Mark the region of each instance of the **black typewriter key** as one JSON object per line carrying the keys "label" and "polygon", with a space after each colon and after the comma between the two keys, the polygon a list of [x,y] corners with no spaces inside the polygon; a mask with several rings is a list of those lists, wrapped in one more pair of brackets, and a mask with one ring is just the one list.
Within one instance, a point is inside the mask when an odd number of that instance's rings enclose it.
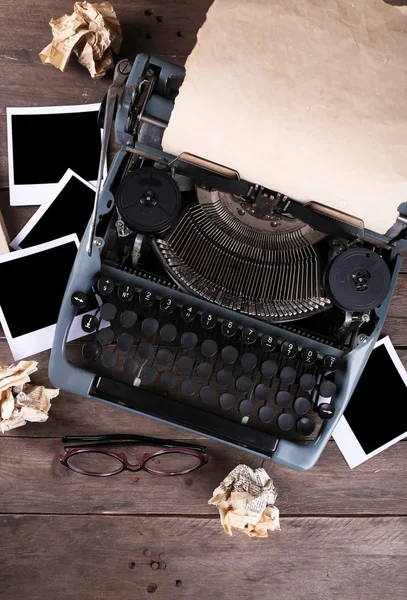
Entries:
{"label": "black typewriter key", "polygon": [[281,348],[281,353],[287,358],[294,358],[298,352],[298,345],[294,342],[293,342],[286,341],[282,343]]}
{"label": "black typewriter key", "polygon": [[207,357],[212,357],[216,354],[218,350],[218,346],[215,340],[205,339],[201,345],[201,352],[204,357],[209,358]]}
{"label": "black typewriter key", "polygon": [[228,393],[222,393],[219,399],[219,405],[225,410],[229,410],[233,407],[235,402],[235,398],[232,394]]}
{"label": "black typewriter key", "polygon": [[81,325],[81,326],[84,332],[90,333],[96,330],[99,324],[99,320],[94,316],[89,314],[82,316]]}
{"label": "black typewriter key", "polygon": [[240,402],[239,407],[239,412],[240,412],[242,416],[246,417],[250,416],[253,412],[254,408],[254,403],[247,399],[245,399]]}
{"label": "black typewriter key", "polygon": [[292,415],[287,413],[282,413],[278,416],[277,421],[278,425],[281,429],[285,431],[289,431],[292,427],[294,422],[294,419]]}
{"label": "black typewriter key", "polygon": [[258,335],[257,331],[249,327],[247,327],[243,329],[242,333],[242,337],[244,344],[250,345],[254,343],[257,339]]}
{"label": "black typewriter key", "polygon": [[181,387],[181,391],[183,395],[188,396],[192,396],[195,392],[197,388],[196,383],[193,379],[187,379],[182,382]]}
{"label": "black typewriter key", "polygon": [[338,361],[337,357],[336,357],[328,355],[324,356],[323,363],[325,369],[329,371],[335,371],[337,367],[337,361]]}
{"label": "black typewriter key", "polygon": [[107,277],[101,277],[98,281],[96,286],[97,290],[100,295],[105,296],[110,295],[113,291],[115,287],[115,284],[113,280]]}
{"label": "black typewriter key", "polygon": [[327,420],[331,419],[333,416],[335,411],[334,406],[329,403],[323,403],[319,405],[317,410],[319,415],[322,419]]}
{"label": "black typewriter key", "polygon": [[154,352],[154,348],[152,344],[144,341],[139,344],[138,349],[138,353],[141,358],[146,359],[150,358],[153,354]]}
{"label": "black typewriter key", "polygon": [[174,356],[172,352],[167,349],[161,348],[163,349],[159,349],[156,355],[155,359],[157,363],[161,366],[166,366],[172,363]]}
{"label": "black typewriter key", "polygon": [[116,365],[118,361],[118,356],[116,352],[114,351],[107,351],[103,354],[102,359],[102,365],[108,368],[114,368]]}
{"label": "black typewriter key", "polygon": [[267,405],[260,407],[258,414],[260,420],[264,423],[269,423],[273,420],[274,416],[274,411],[272,407]]}
{"label": "black typewriter key", "polygon": [[118,288],[118,292],[117,293],[120,300],[124,302],[131,302],[136,292],[135,288],[132,286],[124,283],[120,283]]}
{"label": "black typewriter key", "polygon": [[254,392],[256,399],[263,401],[267,401],[269,397],[270,393],[270,388],[267,384],[259,383],[255,388]]}
{"label": "black typewriter key", "polygon": [[163,297],[160,301],[160,308],[164,313],[168,314],[172,314],[174,311],[176,307],[176,303],[174,299],[172,298],[167,297]]}
{"label": "black typewriter key", "polygon": [[266,334],[262,336],[261,341],[261,345],[264,350],[268,351],[272,351],[276,348],[277,344],[277,339],[274,337]]}
{"label": "black typewriter key", "polygon": [[297,414],[302,415],[306,414],[310,409],[311,407],[311,403],[307,398],[299,396],[295,399],[294,404],[294,409]]}
{"label": "black typewriter key", "polygon": [[312,418],[307,417],[303,417],[297,420],[296,426],[298,433],[299,433],[304,436],[308,436],[312,434],[315,428],[315,423]]}
{"label": "black typewriter key", "polygon": [[280,379],[282,383],[288,385],[292,384],[295,380],[297,375],[295,370],[291,367],[289,366],[285,366],[281,371],[280,375]]}
{"label": "black typewriter key", "polygon": [[195,318],[197,314],[197,310],[194,306],[190,305],[184,305],[181,310],[181,315],[182,317],[185,322],[192,322]]}
{"label": "black typewriter key", "polygon": [[153,336],[157,331],[159,325],[157,320],[153,318],[147,318],[143,320],[141,327],[143,333],[147,336]]}
{"label": "black typewriter key", "polygon": [[112,321],[115,317],[117,313],[117,309],[115,305],[111,303],[107,303],[103,304],[100,310],[100,316],[101,320],[110,321]]}
{"label": "black typewriter key", "polygon": [[221,330],[223,335],[227,337],[232,337],[235,335],[238,330],[238,324],[232,321],[224,320],[221,325]]}
{"label": "black typewriter key", "polygon": [[302,391],[311,392],[315,386],[316,384],[316,378],[311,374],[309,374],[305,373],[307,374],[302,375],[299,381],[299,385]]}
{"label": "black typewriter key", "polygon": [[186,373],[190,372],[193,366],[194,362],[189,356],[182,356],[177,359],[175,365],[181,373]]}
{"label": "black typewriter key", "polygon": [[169,343],[173,341],[176,337],[177,333],[177,328],[172,324],[165,324],[160,330],[160,336],[163,341]]}
{"label": "black typewriter key", "polygon": [[112,343],[114,339],[114,331],[109,327],[98,331],[97,336],[98,341],[103,345],[108,345]]}
{"label": "black typewriter key", "polygon": [[128,358],[124,360],[123,365],[123,370],[124,374],[132,376],[136,374],[137,370],[138,370],[139,364],[137,360],[133,358]]}
{"label": "black typewriter key", "polygon": [[221,353],[221,357],[224,363],[229,365],[234,364],[238,357],[238,351],[235,347],[228,345],[223,348]]}
{"label": "black typewriter key", "polygon": [[252,387],[253,383],[251,379],[249,377],[245,376],[240,376],[236,381],[235,385],[237,390],[242,393],[248,392]]}
{"label": "black typewriter key", "polygon": [[216,379],[219,384],[223,386],[228,386],[232,384],[233,380],[233,376],[231,371],[226,369],[220,369],[216,374]]}
{"label": "black typewriter key", "polygon": [[201,324],[204,330],[209,330],[215,327],[217,320],[215,315],[209,312],[204,312],[201,316]]}
{"label": "black typewriter key", "polygon": [[255,367],[257,363],[257,356],[253,353],[246,353],[242,355],[240,362],[243,369],[246,372],[252,371]]}
{"label": "black typewriter key", "polygon": [[261,366],[261,370],[262,374],[265,378],[270,378],[274,377],[278,370],[278,367],[276,362],[272,360],[268,360],[264,362],[263,362]]}
{"label": "black typewriter key", "polygon": [[209,386],[204,386],[200,389],[200,393],[199,393],[201,401],[206,404],[212,404],[216,402],[217,395],[216,391],[213,387]]}
{"label": "black typewriter key", "polygon": [[98,342],[94,341],[90,342],[90,341],[83,344],[82,349],[82,354],[85,359],[89,361],[96,361],[100,356],[102,351],[102,347]]}
{"label": "black typewriter key", "polygon": [[117,348],[120,350],[125,351],[129,350],[132,346],[134,342],[134,340],[133,336],[125,332],[124,332],[119,335],[119,336],[117,340]]}
{"label": "black typewriter key", "polygon": [[150,290],[141,290],[139,296],[139,304],[145,307],[151,307],[154,303],[156,298],[156,294]]}
{"label": "black typewriter key", "polygon": [[319,395],[325,398],[330,398],[334,395],[336,390],[336,386],[332,381],[328,380],[323,380],[325,381],[322,381],[319,387]]}
{"label": "black typewriter key", "polygon": [[196,345],[198,341],[198,338],[196,334],[192,332],[186,332],[182,334],[181,339],[181,346],[186,350],[192,350]]}
{"label": "black typewriter key", "polygon": [[276,397],[275,401],[278,406],[282,408],[287,408],[290,404],[293,398],[292,394],[290,392],[286,391],[279,391],[276,396]]}
{"label": "black typewriter key", "polygon": [[174,387],[176,383],[176,376],[171,372],[166,372],[161,375],[160,382],[161,389],[168,390]]}
{"label": "black typewriter key", "polygon": [[196,370],[197,372],[198,377],[202,379],[208,379],[212,376],[213,368],[211,364],[207,362],[202,362],[200,363],[199,363]]}
{"label": "black typewriter key", "polygon": [[301,353],[301,357],[305,364],[309,365],[313,365],[316,361],[318,357],[318,354],[316,350],[309,348],[304,348]]}
{"label": "black typewriter key", "polygon": [[75,292],[71,295],[71,305],[78,309],[85,309],[89,302],[88,297],[84,292],[79,291]]}
{"label": "black typewriter key", "polygon": [[133,327],[137,320],[137,315],[134,311],[128,310],[124,310],[120,315],[120,321],[121,325],[125,328],[129,328]]}
{"label": "black typewriter key", "polygon": [[140,378],[143,383],[150,383],[154,382],[157,377],[158,373],[157,369],[153,366],[151,365],[147,365],[142,368],[140,375]]}

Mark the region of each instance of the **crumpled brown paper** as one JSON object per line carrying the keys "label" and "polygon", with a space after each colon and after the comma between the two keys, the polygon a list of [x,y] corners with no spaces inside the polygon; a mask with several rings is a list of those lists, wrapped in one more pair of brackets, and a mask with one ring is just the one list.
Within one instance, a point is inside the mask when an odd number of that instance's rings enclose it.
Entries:
{"label": "crumpled brown paper", "polygon": [[9,248],[9,238],[4,222],[4,221],[2,216],[0,212],[0,254],[8,253],[10,251]]}
{"label": "crumpled brown paper", "polygon": [[93,4],[86,2],[75,2],[74,11],[71,15],[66,14],[57,19],[51,19],[50,24],[54,40],[39,54],[43,64],[52,64],[63,72],[70,59],[72,52],[76,54],[80,63],[89,70],[92,77],[97,79],[103,77],[109,69],[114,67],[112,51],[118,54],[122,41],[121,27],[112,5],[108,2]]}
{"label": "crumpled brown paper", "polygon": [[251,537],[268,537],[268,531],[280,530],[279,517],[279,510],[274,504],[277,494],[273,482],[265,470],[261,468],[254,470],[246,465],[242,464],[235,467],[213,492],[213,496],[208,503],[218,507],[223,528],[228,535],[232,535],[232,527],[242,531]]}
{"label": "crumpled brown paper", "polygon": [[48,418],[48,413],[51,406],[51,400],[59,394],[59,389],[48,389],[43,386],[37,386],[30,383],[30,375],[37,370],[38,363],[34,361],[21,361],[16,365],[12,365],[8,368],[4,363],[0,362],[0,431],[3,433],[12,429],[25,425],[27,421],[34,422],[45,422]]}

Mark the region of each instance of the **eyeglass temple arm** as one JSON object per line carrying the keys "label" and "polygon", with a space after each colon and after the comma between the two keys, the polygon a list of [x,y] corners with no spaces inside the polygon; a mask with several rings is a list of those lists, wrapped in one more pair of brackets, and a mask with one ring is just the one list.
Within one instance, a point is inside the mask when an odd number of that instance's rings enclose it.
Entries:
{"label": "eyeglass temple arm", "polygon": [[191,448],[206,452],[207,448],[204,446],[171,440],[131,434],[98,434],[100,435],[86,436],[64,436],[61,441],[65,444],[96,444],[108,442],[113,443],[142,443],[148,445],[156,445],[173,448]]}

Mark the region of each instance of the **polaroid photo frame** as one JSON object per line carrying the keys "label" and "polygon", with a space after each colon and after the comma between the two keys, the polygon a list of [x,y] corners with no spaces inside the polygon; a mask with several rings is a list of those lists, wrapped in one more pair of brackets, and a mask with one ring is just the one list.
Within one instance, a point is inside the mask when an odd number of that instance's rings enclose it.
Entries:
{"label": "polaroid photo frame", "polygon": [[[79,241],[76,235],[71,235],[30,248],[20,250],[0,256],[0,319],[14,359],[18,360],[48,349],[52,347],[57,319],[65,290],[77,252]],[[81,316],[76,316],[69,334],[69,340],[87,335],[81,328]]]}
{"label": "polaroid photo frame", "polygon": [[[96,121],[100,103],[74,106],[31,107],[7,108],[7,120],[10,205],[41,205],[54,198],[60,180],[68,168],[90,183],[96,185],[100,157],[102,133]],[[106,162],[103,173],[106,175]]]}
{"label": "polaroid photo frame", "polygon": [[11,243],[10,247],[16,250],[48,242],[74,233],[81,240],[91,216],[95,199],[95,187],[86,181],[69,168],[57,185],[54,196],[50,201],[43,203]]}
{"label": "polaroid photo frame", "polygon": [[407,373],[388,336],[377,342],[346,409],[333,433],[333,437],[345,459],[351,468],[355,467],[393,445],[407,436]]}

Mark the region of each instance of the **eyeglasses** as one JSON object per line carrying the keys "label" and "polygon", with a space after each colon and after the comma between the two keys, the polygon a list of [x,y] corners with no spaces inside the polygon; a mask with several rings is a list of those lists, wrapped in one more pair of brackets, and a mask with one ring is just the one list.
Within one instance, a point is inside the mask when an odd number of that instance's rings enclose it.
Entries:
{"label": "eyeglasses", "polygon": [[[135,472],[143,469],[152,474],[166,476],[187,474],[208,463],[207,450],[205,446],[196,445],[164,439],[133,435],[110,434],[112,435],[80,436],[66,436],[61,439],[64,444],[64,451],[60,455],[60,462],[72,470],[85,475],[97,477],[105,477],[117,474],[125,470]],[[143,452],[141,459],[137,464],[131,464],[128,459],[126,453],[103,447],[113,445],[128,448],[133,445],[144,447],[156,446],[162,448],[153,452]]]}

